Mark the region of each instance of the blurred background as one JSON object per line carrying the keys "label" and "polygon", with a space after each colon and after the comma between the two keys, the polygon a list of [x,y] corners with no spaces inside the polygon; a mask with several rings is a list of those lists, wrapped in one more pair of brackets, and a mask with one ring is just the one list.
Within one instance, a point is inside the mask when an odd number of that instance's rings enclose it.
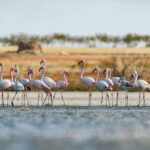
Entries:
{"label": "blurred background", "polygon": [[100,78],[103,78],[103,69],[110,66],[113,76],[123,75],[128,79],[133,70],[137,69],[141,77],[143,77],[150,82],[149,76],[150,56],[150,49],[149,51],[150,43],[150,23],[148,20],[150,15],[150,11],[149,7],[150,3],[148,0],[139,1],[131,0],[83,0],[79,1],[67,0],[28,0],[24,1],[16,0],[10,1],[6,0],[4,1],[0,0],[0,59],[5,65],[4,71],[4,76],[8,78],[9,76],[9,69],[12,64],[18,64],[20,68],[20,76],[27,76],[26,71],[27,67],[33,68],[36,72],[36,78],[39,78],[38,67],[39,69],[39,63],[41,59],[45,59],[47,62],[47,67],[46,75],[51,77],[55,80],[63,78],[62,74],[64,70],[70,72],[70,84],[67,90],[85,90],[79,82],[79,69],[76,63],[81,59],[86,59],[86,70],[85,74],[93,76],[91,72],[94,67],[98,66],[101,69]]}

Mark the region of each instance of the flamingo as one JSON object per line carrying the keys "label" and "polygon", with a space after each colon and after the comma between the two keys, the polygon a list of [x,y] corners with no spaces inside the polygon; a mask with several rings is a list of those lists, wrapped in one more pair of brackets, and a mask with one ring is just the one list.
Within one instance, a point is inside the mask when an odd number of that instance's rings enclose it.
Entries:
{"label": "flamingo", "polygon": [[119,81],[120,84],[118,84],[120,88],[123,88],[121,89],[125,90],[125,106],[128,106],[128,90],[134,89],[132,88],[134,87],[133,84],[126,80],[125,79],[124,77],[121,77]]}
{"label": "flamingo", "polygon": [[[39,72],[42,74],[40,74],[40,78],[51,90],[55,85],[56,87],[56,82],[52,79],[48,77],[43,76],[45,75],[45,68],[46,67],[42,66],[39,68]],[[51,104],[53,104],[52,101],[53,103],[52,99],[52,95],[50,95],[51,97]],[[43,104],[43,106],[45,102],[44,100]]]}
{"label": "flamingo", "polygon": [[103,91],[106,91],[106,98],[107,96],[106,103],[106,107],[107,105],[107,99],[109,103],[109,107],[110,105],[109,96],[107,91],[110,90],[112,90],[108,83],[104,80],[98,80],[99,74],[99,69],[98,68],[94,68],[93,71],[93,73],[96,73],[96,77],[95,81],[96,83],[96,87],[100,90],[102,90],[102,95],[101,104],[102,106],[103,98]]}
{"label": "flamingo", "polygon": [[139,79],[138,78],[138,72],[136,71],[134,71],[131,77],[133,77],[133,82],[132,80],[134,87],[139,89],[139,101],[138,106],[140,106],[141,96],[141,92],[143,95],[143,106],[146,106],[145,97],[145,89],[150,89],[150,85],[147,81]]}
{"label": "flamingo", "polygon": [[78,63],[78,65],[81,69],[80,74],[80,82],[87,86],[89,91],[89,106],[91,106],[91,102],[92,94],[91,90],[94,85],[95,87],[95,79],[94,79],[91,77],[83,77],[84,70],[85,66],[85,61],[84,60],[80,60]]}
{"label": "flamingo", "polygon": [[[112,90],[112,86],[114,86],[114,84],[111,78],[110,79],[111,75],[111,71],[110,68],[106,68],[103,72],[103,73],[105,76],[104,81],[106,81],[109,85]],[[113,93],[111,91],[112,101],[112,107],[113,105]]]}
{"label": "flamingo", "polygon": [[56,93],[58,90],[61,90],[61,98],[64,104],[65,105],[66,105],[63,97],[63,92],[64,88],[66,88],[67,87],[69,83],[68,82],[67,77],[69,77],[69,73],[65,71],[64,70],[63,77],[64,75],[64,80],[58,80],[56,83],[57,87],[56,85],[56,89],[57,89],[53,97],[53,101],[54,100]]}
{"label": "flamingo", "polygon": [[[3,79],[3,70],[4,66],[1,62],[0,64],[0,69],[1,67],[0,74],[0,90],[2,91],[1,95],[2,99],[2,105],[4,108],[4,97],[3,92],[8,89],[11,88],[12,88],[13,84],[14,86],[13,77],[13,73],[14,69],[12,66],[10,69],[10,80],[8,79]],[[7,104],[8,106],[9,93],[7,93]]]}
{"label": "flamingo", "polygon": [[22,83],[17,80],[18,75],[19,73],[19,69],[17,65],[15,65],[14,68],[16,74],[15,75],[14,83],[16,84],[13,85],[13,89],[15,92],[15,94],[11,102],[12,106],[14,106],[14,103],[13,102],[15,98],[18,93],[18,92],[23,91],[24,91],[24,87]]}
{"label": "flamingo", "polygon": [[[31,86],[33,88],[38,90],[39,91],[43,91],[46,92],[46,96],[44,100],[45,101],[47,97],[49,97],[51,94],[51,89],[41,80],[34,80],[35,73],[32,69],[28,69],[27,74],[28,72],[29,82],[29,86]],[[39,105],[40,93],[38,92],[38,107]],[[42,103],[43,105],[43,102]]]}
{"label": "flamingo", "polygon": [[117,88],[117,95],[116,98],[117,96],[116,101],[116,106],[118,106],[119,93],[120,81],[121,77],[114,76],[116,77],[112,77],[112,80],[114,84]]}

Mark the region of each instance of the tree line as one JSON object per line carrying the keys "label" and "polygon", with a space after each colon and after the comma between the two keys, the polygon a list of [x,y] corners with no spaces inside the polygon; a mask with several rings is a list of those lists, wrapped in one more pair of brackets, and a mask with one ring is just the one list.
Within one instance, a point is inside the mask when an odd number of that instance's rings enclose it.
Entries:
{"label": "tree line", "polygon": [[[61,45],[65,44],[63,43],[68,43],[72,44],[76,43],[80,45],[81,44],[87,44],[97,42],[109,43],[113,43],[114,45],[120,43],[124,43],[127,45],[129,45],[133,43],[142,42],[140,41],[145,42],[145,46],[150,46],[150,35],[146,35],[130,34],[132,33],[127,34],[124,36],[110,36],[106,34],[98,34],[91,36],[73,36],[66,34],[55,33],[51,35],[45,35],[41,36],[37,35],[17,34],[18,35],[13,34],[8,36],[0,37],[0,41],[1,45],[17,45],[21,42],[25,42],[38,43],[43,44],[48,46],[53,45],[56,43],[58,43]],[[94,44],[93,45],[94,47]]]}

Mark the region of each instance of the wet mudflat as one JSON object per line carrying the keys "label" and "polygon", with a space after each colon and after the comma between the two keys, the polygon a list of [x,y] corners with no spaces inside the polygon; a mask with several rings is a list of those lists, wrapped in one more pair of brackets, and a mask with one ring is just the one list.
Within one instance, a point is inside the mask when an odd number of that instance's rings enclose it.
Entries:
{"label": "wet mudflat", "polygon": [[[88,150],[95,149],[124,149],[122,150],[129,149],[150,149],[150,106],[142,107],[144,106],[138,107],[136,105],[138,101],[138,93],[129,93],[130,99],[129,101],[132,105],[128,107],[123,107],[124,101],[124,93],[121,93],[120,102],[120,107],[105,107],[105,101],[103,106],[95,105],[99,103],[99,98],[95,95],[100,93],[93,93],[93,106],[91,107],[86,106],[88,102],[87,95],[88,97],[88,93],[81,92],[80,94],[72,93],[64,93],[64,96],[66,99],[67,106],[64,106],[62,102],[59,98],[60,95],[57,96],[53,107],[46,105],[45,107],[33,105],[37,103],[36,93],[29,93],[30,106],[21,106],[21,96],[20,94],[14,103],[17,103],[15,107],[7,106],[9,107],[0,107],[0,147],[3,149],[12,149],[10,150],[25,149],[33,150],[36,149],[60,149],[64,150],[75,149],[84,149]],[[148,104],[149,95],[147,92],[147,102]],[[132,98],[136,98],[133,101]]]}

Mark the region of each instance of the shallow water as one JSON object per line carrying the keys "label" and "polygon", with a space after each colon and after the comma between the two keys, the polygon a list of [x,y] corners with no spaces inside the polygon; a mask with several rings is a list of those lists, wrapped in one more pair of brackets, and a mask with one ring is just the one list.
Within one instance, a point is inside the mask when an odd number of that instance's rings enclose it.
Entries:
{"label": "shallow water", "polygon": [[[33,104],[37,104],[37,93],[29,93],[30,106],[25,106],[27,107],[20,106],[21,102],[21,93],[14,102],[16,105],[16,107],[6,107],[2,108],[0,105],[0,148],[2,149],[21,150],[19,149],[37,150],[44,149],[42,150],[57,149],[66,150],[75,149],[84,149],[88,150],[95,149],[109,149],[113,150],[120,149],[125,150],[129,149],[136,150],[142,150],[150,149],[150,106],[142,107],[137,107],[138,97],[138,93],[129,93],[129,99],[130,97],[129,103],[131,106],[127,107],[123,107],[124,101],[124,97],[123,93],[120,94],[119,107],[113,107],[99,106],[99,98],[100,96],[98,92],[93,93],[93,98],[92,107],[85,106],[88,104],[88,98],[87,100],[88,93],[84,92],[79,93],[77,92],[69,92],[64,94],[65,100],[68,106],[64,106],[60,99],[60,95],[57,93],[56,100],[53,107],[49,106],[42,107],[42,106],[39,107]],[[149,93],[146,93],[147,95],[146,100],[149,105]],[[11,93],[10,96],[11,96],[15,93]]]}
{"label": "shallow water", "polygon": [[14,107],[0,108],[0,147],[3,149],[9,149],[13,150],[26,149],[32,150],[37,149],[59,149],[63,150],[76,149],[85,149],[87,150],[104,148],[102,149],[136,149],[146,149],[150,148],[150,107],[143,108],[145,107],[137,108],[138,107],[120,108],[90,107],[82,106],[84,107],[72,106],[64,107],[62,106],[58,107],[52,107]]}

